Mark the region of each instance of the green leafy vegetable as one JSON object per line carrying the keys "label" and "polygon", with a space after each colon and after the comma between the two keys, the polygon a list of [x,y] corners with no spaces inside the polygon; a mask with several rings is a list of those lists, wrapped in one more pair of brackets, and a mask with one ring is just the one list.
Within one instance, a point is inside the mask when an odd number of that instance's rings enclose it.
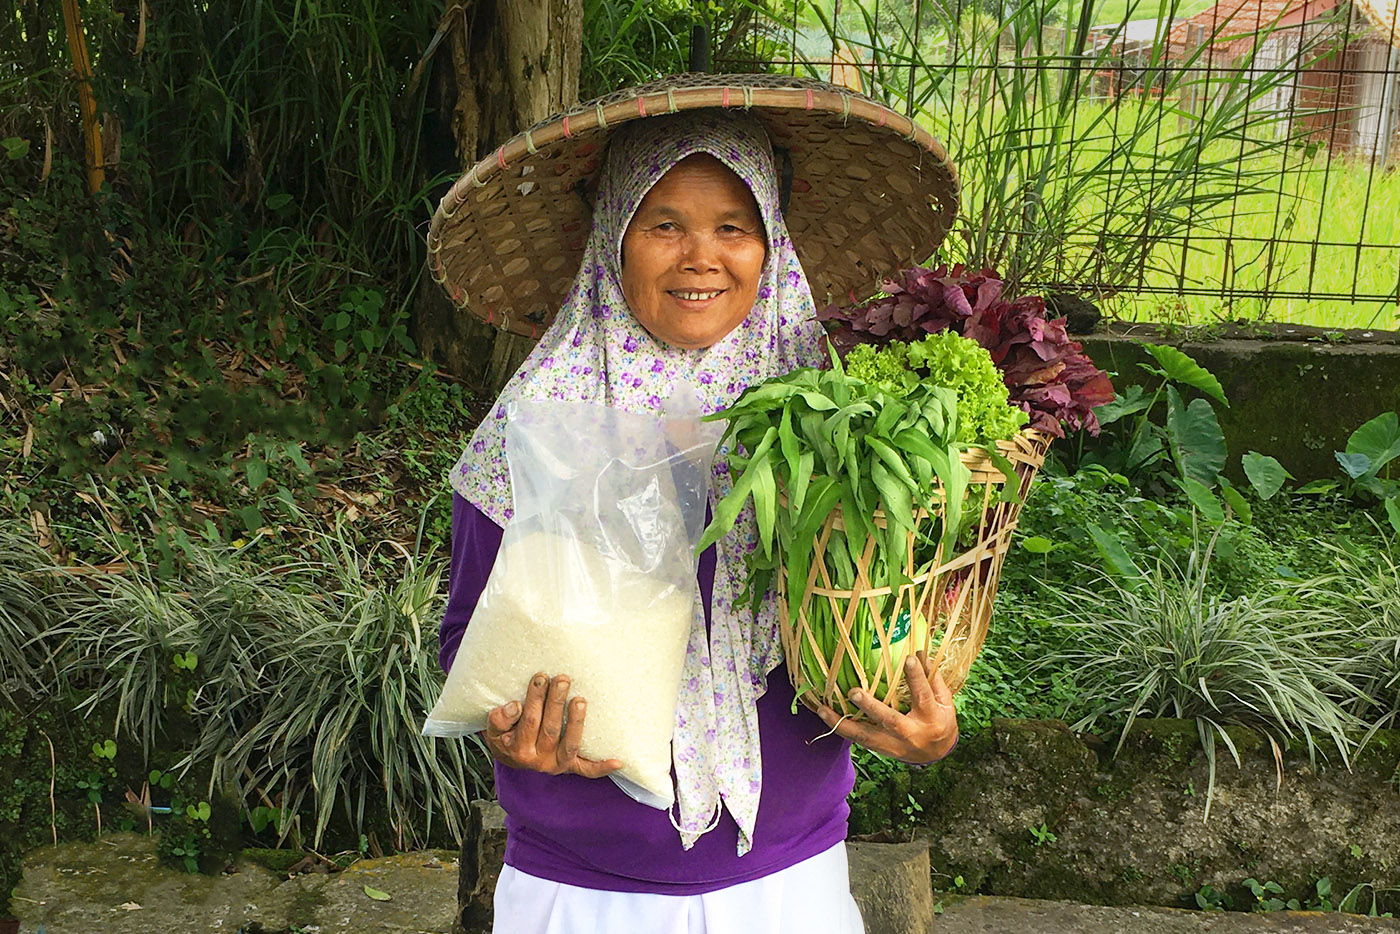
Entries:
{"label": "green leafy vegetable", "polygon": [[[759,542],[748,558],[748,597],[755,611],[773,583],[785,574],[787,617],[795,622],[809,581],[819,581],[829,590],[851,591],[856,585],[860,565],[866,569],[865,590],[889,587],[889,592],[859,600],[854,608],[818,594],[805,608],[816,645],[803,641],[796,661],[808,689],[825,690],[827,663],[836,663],[832,678],[842,692],[861,685],[882,700],[899,676],[895,670],[870,683],[885,651],[895,658],[924,646],[928,624],[918,612],[893,612],[908,575],[946,561],[980,513],[969,501],[983,492],[970,490],[971,471],[960,457],[968,448],[981,448],[1005,475],[1014,476],[1010,463],[995,451],[995,441],[1010,437],[1027,421],[1026,413],[1008,403],[1006,388],[987,351],[973,341],[949,333],[912,344],[893,343],[880,351],[866,346],[851,353],[849,370],[833,352],[830,370],[802,369],[748,388],[729,408],[709,418],[729,420],[722,446],[727,445],[733,488],[718,504],[697,548],[703,550],[730,531],[748,500],[753,500]],[[816,541],[828,517],[839,507],[841,520],[832,527],[818,567],[814,567]],[[849,617],[848,640],[843,638],[837,615]],[[911,534],[914,538],[915,569],[907,564]]]}

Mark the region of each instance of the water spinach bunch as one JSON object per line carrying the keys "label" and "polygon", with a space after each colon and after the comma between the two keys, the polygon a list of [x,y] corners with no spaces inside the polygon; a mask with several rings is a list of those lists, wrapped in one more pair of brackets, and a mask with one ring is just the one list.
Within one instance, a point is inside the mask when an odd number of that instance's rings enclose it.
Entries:
{"label": "water spinach bunch", "polygon": [[[1007,392],[988,353],[974,342],[952,333],[858,352],[849,369],[833,349],[830,369],[804,368],[750,387],[729,407],[709,418],[729,420],[722,445],[728,444],[733,488],[718,504],[698,546],[702,550],[729,532],[750,498],[755,510],[759,545],[748,558],[748,595],[756,612],[780,569],[786,573],[786,611],[794,627],[812,567],[816,539],[829,514],[839,508],[841,521],[832,527],[822,559],[833,590],[852,590],[869,545],[865,589],[890,587],[889,595],[859,600],[848,634],[856,656],[847,651],[834,679],[843,693],[863,683],[857,665],[868,676],[876,671],[883,647],[894,654],[910,638],[909,652],[926,648],[927,627],[916,613],[889,619],[900,588],[923,569],[906,565],[910,535],[929,560],[952,553],[968,508],[970,472],[960,455],[973,446],[985,450],[1002,473],[1013,477],[1012,466],[995,448],[995,441],[1012,436],[1025,421],[1025,414],[1007,403]],[[825,659],[832,659],[842,637],[829,600],[816,596],[806,604],[807,620]],[[826,682],[822,666],[809,643],[802,642],[798,681],[816,687]],[[892,687],[887,671],[878,684],[864,684],[880,700]]]}

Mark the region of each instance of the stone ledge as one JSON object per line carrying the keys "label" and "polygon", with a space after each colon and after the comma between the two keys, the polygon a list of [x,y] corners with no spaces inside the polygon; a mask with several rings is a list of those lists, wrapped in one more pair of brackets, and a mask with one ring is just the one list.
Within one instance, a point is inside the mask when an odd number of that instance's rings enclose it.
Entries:
{"label": "stone ledge", "polygon": [[1172,344],[1186,353],[1219,378],[1231,405],[1217,409],[1231,459],[1226,471],[1236,482],[1244,481],[1238,458],[1250,449],[1276,457],[1299,481],[1342,478],[1333,451],[1343,450],[1351,431],[1382,412],[1400,410],[1400,334],[1381,330],[1333,331],[1296,326],[1219,329],[1207,339],[1200,329],[1176,329],[1144,324],[1115,324],[1108,332],[1074,336],[1097,366],[1117,374],[1113,382],[1119,391],[1132,384],[1156,385],[1156,379],[1142,371],[1137,363],[1154,362],[1136,341]]}

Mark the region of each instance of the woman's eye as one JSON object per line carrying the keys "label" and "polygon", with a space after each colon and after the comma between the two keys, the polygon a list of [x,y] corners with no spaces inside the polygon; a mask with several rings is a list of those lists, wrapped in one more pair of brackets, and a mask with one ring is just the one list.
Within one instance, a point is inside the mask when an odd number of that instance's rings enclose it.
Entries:
{"label": "woman's eye", "polygon": [[677,225],[672,222],[662,222],[657,224],[654,229],[662,231],[673,231],[677,229]]}

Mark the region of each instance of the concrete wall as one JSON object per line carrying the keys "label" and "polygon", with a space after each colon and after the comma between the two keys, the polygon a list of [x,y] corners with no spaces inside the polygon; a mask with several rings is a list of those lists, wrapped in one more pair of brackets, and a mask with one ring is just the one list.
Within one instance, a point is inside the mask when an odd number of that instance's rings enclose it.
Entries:
{"label": "concrete wall", "polygon": [[1154,387],[1158,380],[1137,366],[1142,362],[1154,362],[1137,342],[1169,343],[1184,351],[1219,378],[1231,406],[1218,412],[1231,457],[1227,473],[1240,480],[1239,457],[1250,450],[1274,456],[1300,481],[1342,476],[1333,452],[1344,449],[1349,434],[1366,421],[1385,411],[1400,410],[1400,333],[1385,331],[1331,331],[1291,326],[1246,329],[1229,327],[1210,337],[1150,325],[1115,325],[1110,332],[1076,336],[1097,365],[1113,374],[1116,389],[1136,383]]}

